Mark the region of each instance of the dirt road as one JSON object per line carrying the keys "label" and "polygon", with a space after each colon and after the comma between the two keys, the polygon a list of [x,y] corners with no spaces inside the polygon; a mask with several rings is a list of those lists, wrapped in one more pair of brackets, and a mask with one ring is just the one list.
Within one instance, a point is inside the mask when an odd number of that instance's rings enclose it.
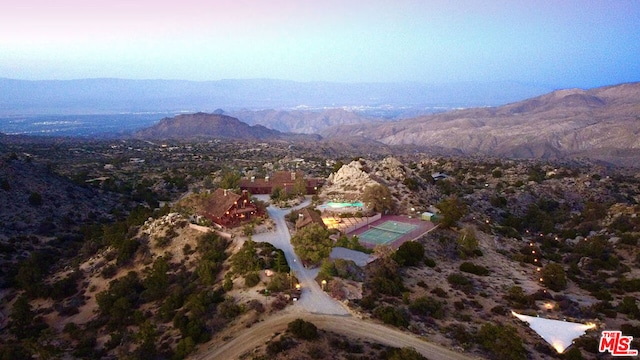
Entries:
{"label": "dirt road", "polygon": [[283,332],[286,328],[288,323],[296,319],[301,318],[314,324],[321,330],[331,331],[352,338],[366,339],[378,343],[395,347],[412,347],[429,359],[436,360],[466,360],[474,358],[466,354],[456,352],[435,344],[430,343],[413,335],[378,324],[351,317],[303,313],[285,310],[281,313],[270,317],[237,334],[235,338],[229,340],[222,344],[215,344],[196,355],[196,359],[210,360],[217,359],[237,359],[243,354],[265,343],[274,336],[275,332]]}

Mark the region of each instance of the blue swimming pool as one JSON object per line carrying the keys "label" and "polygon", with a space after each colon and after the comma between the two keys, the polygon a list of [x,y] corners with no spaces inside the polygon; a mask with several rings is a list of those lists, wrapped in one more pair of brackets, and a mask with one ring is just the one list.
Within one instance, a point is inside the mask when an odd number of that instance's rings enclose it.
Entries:
{"label": "blue swimming pool", "polygon": [[364,206],[362,202],[329,202],[325,204],[328,207],[334,208],[353,207],[362,207]]}

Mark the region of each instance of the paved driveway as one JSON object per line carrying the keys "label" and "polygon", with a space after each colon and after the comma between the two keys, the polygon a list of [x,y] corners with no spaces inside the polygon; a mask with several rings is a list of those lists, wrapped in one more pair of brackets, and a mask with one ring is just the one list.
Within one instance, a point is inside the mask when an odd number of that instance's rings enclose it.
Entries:
{"label": "paved driveway", "polygon": [[[350,314],[346,307],[323,291],[314,279],[317,275],[319,268],[308,269],[303,266],[299,258],[295,253],[290,241],[291,237],[286,224],[285,216],[290,213],[292,209],[299,209],[310,205],[310,199],[307,198],[303,203],[293,208],[286,209],[282,209],[272,206],[267,207],[267,212],[275,224],[275,231],[271,232],[254,235],[253,240],[259,242],[268,242],[272,244],[283,251],[290,267],[297,277],[301,286],[301,297],[294,306],[312,313],[333,315],[350,316]],[[258,197],[262,200],[266,199]]]}

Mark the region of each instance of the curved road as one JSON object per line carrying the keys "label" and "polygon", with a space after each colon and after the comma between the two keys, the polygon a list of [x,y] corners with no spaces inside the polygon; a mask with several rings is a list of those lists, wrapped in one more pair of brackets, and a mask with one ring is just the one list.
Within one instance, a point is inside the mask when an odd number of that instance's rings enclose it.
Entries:
{"label": "curved road", "polygon": [[196,355],[196,359],[238,359],[245,353],[264,344],[272,338],[276,332],[283,332],[287,327],[288,323],[298,318],[302,318],[313,323],[321,330],[330,331],[352,338],[366,339],[378,343],[394,347],[411,347],[429,359],[450,360],[464,360],[473,359],[469,355],[453,351],[439,345],[433,344],[410,334],[378,324],[361,320],[353,317],[340,317],[328,315],[312,314],[302,314],[290,309],[273,315],[243,331],[234,338],[222,343],[210,347],[204,352]]}
{"label": "curved road", "polygon": [[[246,352],[263,344],[273,337],[274,333],[284,331],[289,323],[298,318],[302,318],[315,324],[320,329],[345,335],[354,338],[361,338],[394,347],[411,347],[430,359],[451,360],[462,360],[471,359],[469,355],[456,352],[442,346],[430,343],[411,334],[379,324],[356,318],[351,315],[347,308],[324,292],[315,280],[318,269],[307,269],[303,267],[290,242],[290,234],[287,227],[285,217],[292,209],[282,209],[271,206],[267,209],[269,215],[276,225],[276,231],[254,235],[253,240],[260,242],[268,242],[283,251],[291,268],[295,273],[301,285],[302,291],[301,297],[297,303],[278,313],[270,316],[249,328],[245,329],[235,337],[220,344],[211,345],[205,351],[194,355],[198,359],[236,359]],[[293,209],[297,209],[305,207],[311,203],[309,199]]]}

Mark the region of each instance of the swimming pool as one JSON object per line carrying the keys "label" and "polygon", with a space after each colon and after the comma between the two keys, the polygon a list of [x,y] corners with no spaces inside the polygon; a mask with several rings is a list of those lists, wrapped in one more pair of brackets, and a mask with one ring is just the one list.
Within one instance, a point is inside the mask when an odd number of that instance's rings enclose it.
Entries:
{"label": "swimming pool", "polygon": [[350,207],[363,207],[363,203],[361,202],[328,202],[326,205],[329,207],[335,208]]}

